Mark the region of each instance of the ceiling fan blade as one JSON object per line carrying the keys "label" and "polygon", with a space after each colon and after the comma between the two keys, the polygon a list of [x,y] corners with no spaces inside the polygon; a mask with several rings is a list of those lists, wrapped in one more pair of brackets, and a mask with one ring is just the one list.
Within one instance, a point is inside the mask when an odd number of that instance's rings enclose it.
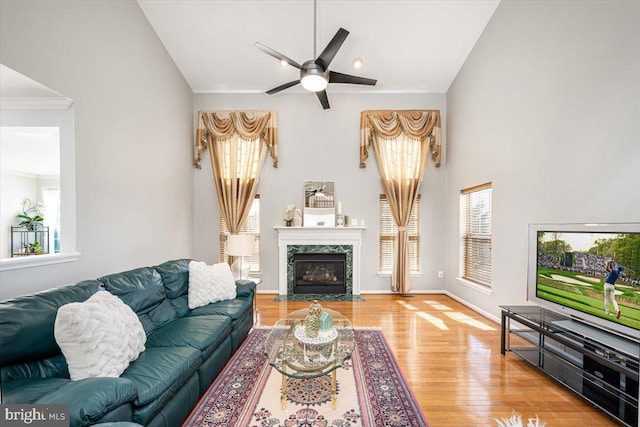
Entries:
{"label": "ceiling fan blade", "polygon": [[267,94],[272,95],[288,88],[296,85],[300,83],[300,80],[296,80],[281,85],[270,90],[266,92]]}
{"label": "ceiling fan blade", "polygon": [[350,75],[332,71],[329,71],[329,83],[344,83],[366,85],[375,85],[378,81],[375,79],[366,78],[358,76]]}
{"label": "ceiling fan blade", "polygon": [[316,92],[316,94],[324,110],[331,108],[330,107],[326,91],[324,90],[322,91]]}
{"label": "ceiling fan blade", "polygon": [[316,64],[322,67],[324,71],[326,71],[349,33],[348,31],[340,27],[339,29],[332,39],[315,61]]}
{"label": "ceiling fan blade", "polygon": [[301,65],[284,55],[258,42],[254,42],[254,46],[259,49],[271,56],[281,61],[284,61],[293,66],[301,70]]}

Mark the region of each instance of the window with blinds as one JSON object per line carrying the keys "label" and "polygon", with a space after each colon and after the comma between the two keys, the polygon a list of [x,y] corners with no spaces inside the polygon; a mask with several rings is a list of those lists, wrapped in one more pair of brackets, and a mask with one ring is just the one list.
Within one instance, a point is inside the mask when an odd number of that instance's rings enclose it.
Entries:
{"label": "window with blinds", "polygon": [[[386,196],[381,193],[379,204],[379,227],[380,231],[379,240],[379,255],[378,272],[381,274],[391,274],[393,269],[395,240],[397,236],[398,228],[391,212]],[[407,232],[409,241],[409,251],[410,269],[412,273],[420,271],[420,255],[419,257],[420,239],[419,233],[420,227],[420,194],[417,201],[414,205],[407,228]]]}
{"label": "window with blinds", "polygon": [[[245,261],[250,262],[250,275],[256,276],[261,274],[260,259],[260,196],[256,195],[251,207],[249,215],[239,233],[253,234],[255,237],[255,251],[254,255],[244,257]],[[226,243],[229,232],[228,228],[225,222],[221,211],[219,212],[220,248],[220,252],[219,256],[220,262],[229,262],[229,257],[227,253]]]}
{"label": "window with blinds", "polygon": [[460,197],[460,223],[461,245],[461,262],[460,269],[462,278],[487,287],[491,287],[492,271],[491,253],[492,249],[491,221],[492,213],[492,183],[485,184],[462,190]]}

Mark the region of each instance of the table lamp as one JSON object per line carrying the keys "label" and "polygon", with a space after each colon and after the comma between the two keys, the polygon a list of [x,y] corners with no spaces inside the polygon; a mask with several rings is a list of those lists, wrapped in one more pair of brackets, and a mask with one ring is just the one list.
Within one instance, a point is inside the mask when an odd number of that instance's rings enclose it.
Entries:
{"label": "table lamp", "polygon": [[232,265],[231,270],[235,280],[243,280],[248,278],[250,266],[250,262],[245,262],[244,257],[255,254],[255,236],[248,234],[230,234],[227,238],[227,254],[231,256],[241,257],[236,259]]}

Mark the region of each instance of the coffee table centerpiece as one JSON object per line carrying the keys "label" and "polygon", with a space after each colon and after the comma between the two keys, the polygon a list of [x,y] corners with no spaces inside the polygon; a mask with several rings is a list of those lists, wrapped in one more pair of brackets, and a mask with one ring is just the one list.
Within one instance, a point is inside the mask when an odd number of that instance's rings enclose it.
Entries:
{"label": "coffee table centerpiece", "polygon": [[336,408],[337,395],[336,382],[336,370],[351,358],[351,354],[355,346],[355,340],[351,323],[345,316],[334,310],[323,308],[315,300],[309,308],[295,311],[280,319],[275,325],[265,341],[264,350],[271,366],[282,374],[282,382],[281,405],[284,410],[286,406],[287,384],[287,379],[311,379],[331,374],[331,389],[332,409]]}

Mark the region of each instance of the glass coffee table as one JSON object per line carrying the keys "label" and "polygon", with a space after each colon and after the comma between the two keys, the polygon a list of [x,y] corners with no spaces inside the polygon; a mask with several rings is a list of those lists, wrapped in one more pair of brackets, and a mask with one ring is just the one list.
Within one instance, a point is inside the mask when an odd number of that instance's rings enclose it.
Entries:
{"label": "glass coffee table", "polygon": [[315,338],[308,338],[304,332],[305,319],[309,311],[308,308],[291,312],[276,323],[265,341],[264,350],[271,366],[282,374],[281,404],[282,410],[286,408],[287,384],[288,379],[311,379],[331,374],[331,393],[332,409],[336,408],[337,397],[336,380],[336,371],[350,358],[355,345],[355,341],[351,322],[344,316],[337,311],[324,308],[321,310],[331,315],[333,322],[333,327],[327,331],[323,331]]}

